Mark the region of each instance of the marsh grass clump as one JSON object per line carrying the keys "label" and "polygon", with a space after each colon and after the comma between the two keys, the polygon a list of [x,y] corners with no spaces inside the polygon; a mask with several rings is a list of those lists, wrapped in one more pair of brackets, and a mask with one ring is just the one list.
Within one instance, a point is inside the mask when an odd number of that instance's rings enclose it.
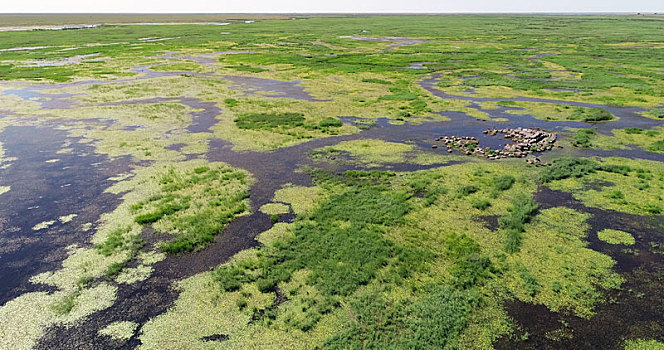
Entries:
{"label": "marsh grass clump", "polygon": [[223,101],[225,105],[226,106],[230,108],[237,106],[239,103],[240,102],[236,99],[232,98],[227,98],[223,100]]}
{"label": "marsh grass clump", "polygon": [[71,312],[75,305],[75,301],[80,292],[75,292],[67,295],[59,301],[53,304],[52,308],[56,315],[65,315]]}
{"label": "marsh grass clump", "polygon": [[472,202],[472,206],[477,209],[480,210],[484,210],[488,209],[491,205],[491,202],[485,199],[481,200],[475,200]]}
{"label": "marsh grass clump", "polygon": [[652,152],[664,152],[664,140],[660,140],[653,143],[648,147],[648,150]]}
{"label": "marsh grass clump", "polygon": [[131,226],[118,228],[110,233],[104,243],[96,244],[95,247],[99,253],[105,256],[109,256],[120,250],[138,251],[144,244],[141,238],[136,235],[126,236],[131,230]]}
{"label": "marsh grass clump", "polygon": [[340,127],[344,124],[338,119],[333,117],[327,117],[319,122],[319,126],[322,128],[331,127]]}
{"label": "marsh grass clump", "polygon": [[591,141],[591,137],[596,134],[595,130],[591,128],[585,129],[580,129],[575,132],[572,143],[575,147],[584,148],[588,148],[592,147]]}
{"label": "marsh grass clump", "polygon": [[557,180],[564,179],[571,177],[582,177],[588,174],[596,172],[599,165],[598,163],[592,160],[584,158],[562,157],[552,161],[551,166],[544,168],[539,177],[540,181],[546,183]]}
{"label": "marsh grass clump", "polygon": [[386,80],[374,78],[363,78],[362,81],[363,82],[378,84],[389,85],[393,83],[391,82]]}
{"label": "marsh grass clump", "polygon": [[335,335],[325,342],[324,349],[358,349],[363,348],[386,349],[441,349],[454,348],[455,338],[468,323],[468,318],[472,310],[479,302],[478,296],[472,292],[460,291],[442,286],[427,286],[421,298],[411,303],[392,300],[386,297],[384,291],[372,291],[352,299],[349,306],[358,321],[349,323],[340,334]]}
{"label": "marsh grass clump", "polygon": [[479,244],[465,234],[458,234],[452,233],[446,238],[445,255],[454,262],[454,266],[452,270],[453,284],[458,287],[464,289],[471,288],[490,276],[493,269],[490,259],[481,253],[481,248]]}
{"label": "marsh grass clump", "polygon": [[567,119],[572,120],[578,120],[586,122],[592,122],[609,121],[615,118],[610,112],[600,108],[590,108],[576,107]]}
{"label": "marsh grass clump", "polygon": [[148,224],[155,224],[156,229],[178,235],[171,241],[163,244],[162,248],[165,252],[172,253],[188,252],[201,247],[213,241],[214,235],[220,232],[233,218],[246,212],[248,208],[246,201],[249,195],[246,189],[248,186],[247,177],[244,172],[223,165],[205,166],[183,171],[172,168],[159,178],[160,192],[143,201],[138,202],[131,207],[131,211],[135,214],[135,222],[143,225]]}
{"label": "marsh grass clump", "polygon": [[[307,283],[316,287],[322,296],[306,313],[315,320],[337,303],[340,297],[348,296],[374,278],[380,269],[397,262],[399,268],[394,268],[395,273],[404,276],[421,264],[422,254],[411,254],[383,237],[386,229],[404,223],[404,216],[413,208],[408,201],[411,197],[410,193],[399,191],[390,191],[387,186],[374,182],[377,180],[386,181],[393,177],[382,172],[349,172],[341,176],[317,174],[316,179],[337,189],[315,211],[299,216],[291,238],[275,242],[272,246],[261,248],[256,258],[222,267],[215,272],[217,283],[226,291],[238,290],[244,283],[254,283],[262,293],[274,292],[279,283],[287,282],[296,271],[303,269],[310,271]],[[302,327],[309,328],[314,324],[302,323]]]}
{"label": "marsh grass clump", "polygon": [[292,129],[297,127],[304,126],[305,118],[302,113],[251,113],[249,114],[243,114],[238,116],[235,120],[236,125],[241,129],[260,130],[266,130],[271,131],[275,129]]}
{"label": "marsh grass clump", "polygon": [[624,129],[624,131],[628,134],[641,134],[645,131],[641,128],[635,127],[629,127]]}
{"label": "marsh grass clump", "polygon": [[237,127],[241,129],[267,131],[292,136],[299,138],[310,138],[314,136],[305,134],[305,131],[318,131],[327,134],[337,134],[337,129],[344,125],[339,119],[332,117],[328,117],[315,124],[313,121],[307,121],[303,113],[289,112],[283,113],[253,113],[241,114],[234,120]]}
{"label": "marsh grass clump", "polygon": [[525,226],[536,213],[538,208],[538,204],[534,202],[531,196],[520,194],[514,198],[507,214],[500,217],[498,221],[501,228],[507,232],[507,239],[505,245],[505,250],[509,253],[514,253],[518,251],[520,247],[522,238],[522,234],[525,230]]}
{"label": "marsh grass clump", "polygon": [[497,176],[493,178],[494,188],[494,190],[500,192],[508,190],[513,186],[516,180],[514,176],[510,175],[500,175],[502,176]]}
{"label": "marsh grass clump", "polygon": [[458,198],[469,196],[469,195],[477,192],[481,190],[480,189],[479,187],[475,185],[466,185],[457,189],[456,194]]}

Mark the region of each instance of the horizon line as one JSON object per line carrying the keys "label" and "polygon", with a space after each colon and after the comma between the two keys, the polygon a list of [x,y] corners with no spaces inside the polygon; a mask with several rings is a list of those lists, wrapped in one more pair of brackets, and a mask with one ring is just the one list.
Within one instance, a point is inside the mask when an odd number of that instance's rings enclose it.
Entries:
{"label": "horizon line", "polygon": [[660,14],[664,15],[664,10],[660,11],[503,11],[473,12],[424,12],[416,11],[410,12],[406,11],[402,12],[306,12],[10,12],[6,13],[0,12],[0,16],[15,15],[399,15],[403,14],[414,15],[440,15],[463,14],[561,14],[576,14],[580,15],[589,14],[593,15],[612,14],[621,14],[625,15],[634,14]]}

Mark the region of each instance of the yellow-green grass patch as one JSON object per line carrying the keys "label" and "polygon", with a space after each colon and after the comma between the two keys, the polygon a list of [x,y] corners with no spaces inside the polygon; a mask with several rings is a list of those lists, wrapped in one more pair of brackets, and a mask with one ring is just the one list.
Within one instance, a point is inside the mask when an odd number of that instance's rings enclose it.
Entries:
{"label": "yellow-green grass patch", "polygon": [[623,231],[611,229],[605,229],[598,232],[597,235],[600,240],[610,244],[618,245],[616,244],[629,245],[635,245],[635,239],[632,234]]}

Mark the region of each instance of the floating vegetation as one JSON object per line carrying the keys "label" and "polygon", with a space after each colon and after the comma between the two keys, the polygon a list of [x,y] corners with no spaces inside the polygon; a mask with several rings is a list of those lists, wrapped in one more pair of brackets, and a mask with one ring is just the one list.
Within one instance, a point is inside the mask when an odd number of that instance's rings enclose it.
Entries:
{"label": "floating vegetation", "polygon": [[625,342],[625,350],[660,350],[664,349],[664,343],[656,340],[644,340],[640,339],[638,340],[629,340]]}
{"label": "floating vegetation", "polygon": [[[279,223],[258,237],[264,246],[242,252],[216,270],[192,277],[180,284],[183,291],[174,308],[150,321],[142,330],[141,342],[151,348],[167,344],[192,344],[217,335],[224,335],[224,344],[232,348],[260,347],[283,342],[294,348],[326,347],[331,348],[361,347],[363,343],[389,347],[395,342],[420,346],[489,343],[498,334],[505,334],[509,327],[501,307],[502,294],[491,293],[497,289],[508,290],[521,300],[542,304],[555,311],[565,309],[585,318],[592,316],[595,304],[602,301],[602,289],[617,289],[623,281],[612,269],[614,262],[610,257],[586,248],[587,215],[565,208],[555,208],[538,211],[530,193],[535,190],[534,182],[521,178],[526,172],[526,166],[492,164],[458,165],[410,173],[395,173],[380,171],[351,171],[338,175],[315,170],[316,188],[287,187],[275,196],[286,202],[284,194],[293,194],[293,198],[315,198],[306,210],[296,209],[299,214],[293,223]],[[497,231],[489,231],[473,217],[479,211],[504,217]],[[514,245],[506,244],[504,239],[515,234],[519,233]],[[294,195],[304,189],[315,192],[316,196]],[[569,266],[573,274],[565,273],[554,266]],[[198,312],[214,306],[218,313]]]}
{"label": "floating vegetation", "polygon": [[635,239],[630,233],[618,230],[610,229],[605,229],[598,232],[597,235],[600,240],[610,244],[635,245]]}
{"label": "floating vegetation", "polygon": [[37,224],[32,227],[33,230],[36,231],[48,228],[57,222],[55,221],[57,220],[47,220],[49,221],[44,221]]}
{"label": "floating vegetation", "polygon": [[[664,212],[664,168],[659,162],[643,160],[633,160],[621,158],[605,158],[600,161],[584,158],[575,158],[563,157],[554,160],[551,166],[544,169],[540,174],[539,179],[551,188],[571,192],[575,198],[582,200],[586,205],[626,212],[641,215],[657,215]],[[613,184],[599,189],[593,188],[590,184],[598,181]]]}
{"label": "floating vegetation", "polygon": [[264,205],[259,209],[259,210],[264,213],[270,215],[286,214],[290,212],[290,208],[288,205],[281,203],[268,203]]}
{"label": "floating vegetation", "polygon": [[150,224],[159,231],[176,234],[176,238],[162,245],[164,251],[170,253],[179,253],[191,251],[210,243],[219,232],[235,217],[249,211],[247,199],[249,195],[247,190],[251,180],[244,171],[236,170],[223,164],[209,164],[211,165],[184,170],[171,168],[156,177],[160,188],[159,192],[144,200],[132,205],[131,210],[134,215],[134,222],[143,225]]}
{"label": "floating vegetation", "polygon": [[59,221],[63,224],[67,223],[71,221],[76,217],[79,215],[75,214],[68,214],[70,215],[61,216],[58,218],[58,222]]}
{"label": "floating vegetation", "polygon": [[375,139],[360,139],[362,140],[343,141],[333,146],[315,150],[311,155],[312,159],[322,160],[344,164],[349,164],[359,163],[367,167],[373,167],[388,166],[399,163],[408,163],[421,165],[444,164],[458,159],[452,156],[445,156],[425,151],[414,145],[405,143],[391,142]]}
{"label": "floating vegetation", "polygon": [[131,338],[134,334],[139,324],[129,321],[118,321],[110,324],[99,331],[99,335],[108,336],[116,340],[127,340]]}

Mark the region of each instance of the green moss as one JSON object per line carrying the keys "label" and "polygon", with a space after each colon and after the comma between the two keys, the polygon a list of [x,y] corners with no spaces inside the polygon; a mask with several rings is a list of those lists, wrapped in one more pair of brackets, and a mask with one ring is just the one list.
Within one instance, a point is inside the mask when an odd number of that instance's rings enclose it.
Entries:
{"label": "green moss", "polygon": [[605,242],[612,244],[616,244],[631,245],[635,244],[635,240],[633,236],[629,233],[623,231],[610,229],[605,229],[598,232],[597,235],[599,239]]}

